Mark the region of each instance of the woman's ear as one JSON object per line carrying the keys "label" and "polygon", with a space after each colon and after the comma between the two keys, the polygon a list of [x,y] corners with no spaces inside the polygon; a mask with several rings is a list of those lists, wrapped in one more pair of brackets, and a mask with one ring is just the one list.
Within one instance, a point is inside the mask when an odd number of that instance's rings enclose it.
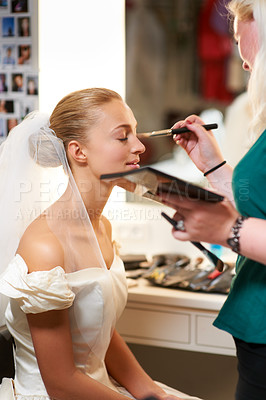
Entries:
{"label": "woman's ear", "polygon": [[86,151],[83,145],[81,145],[78,141],[74,140],[73,140],[68,143],[68,153],[71,158],[75,161],[79,163],[85,164],[87,162],[87,158]]}

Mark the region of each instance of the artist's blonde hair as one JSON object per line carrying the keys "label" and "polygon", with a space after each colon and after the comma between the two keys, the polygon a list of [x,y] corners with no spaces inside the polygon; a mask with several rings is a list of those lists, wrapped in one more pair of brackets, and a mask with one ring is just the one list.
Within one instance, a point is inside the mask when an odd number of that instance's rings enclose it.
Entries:
{"label": "artist's blonde hair", "polygon": [[246,0],[232,0],[228,3],[227,7],[230,13],[233,17],[236,17],[242,21],[250,20],[253,19],[253,5],[254,1]]}
{"label": "artist's blonde hair", "polygon": [[266,51],[266,0],[230,0],[227,6],[232,16],[237,18],[241,21],[255,20],[257,26],[259,38],[259,50],[255,60],[252,73],[249,81],[248,90],[250,102],[252,109],[252,120],[250,126],[250,131],[255,140],[266,128]]}

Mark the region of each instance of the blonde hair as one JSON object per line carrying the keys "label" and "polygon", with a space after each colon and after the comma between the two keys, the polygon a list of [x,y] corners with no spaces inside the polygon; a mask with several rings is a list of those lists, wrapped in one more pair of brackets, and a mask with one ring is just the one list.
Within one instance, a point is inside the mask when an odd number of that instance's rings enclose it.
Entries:
{"label": "blonde hair", "polygon": [[254,20],[257,26],[259,39],[259,50],[256,56],[248,87],[248,91],[250,102],[252,109],[252,119],[249,130],[252,136],[253,142],[259,137],[266,127],[266,78],[265,80],[266,72],[266,0],[230,0],[227,7],[232,16],[237,18],[242,21]]}
{"label": "blonde hair", "polygon": [[227,8],[232,16],[237,18],[242,21],[245,21],[253,19],[253,1],[247,0],[232,0],[227,4]]}
{"label": "blonde hair", "polygon": [[55,132],[56,136],[62,140],[66,148],[67,144],[72,140],[77,140],[83,143],[87,138],[88,132],[99,119],[100,117],[101,106],[113,100],[118,100],[123,101],[119,94],[109,89],[101,88],[90,88],[73,92],[64,97],[56,106],[50,118],[50,128]]}
{"label": "blonde hair", "polygon": [[[56,167],[60,166],[62,162],[58,154],[58,142],[56,146],[53,139],[53,135],[60,139],[60,143],[65,149],[67,158],[68,158],[67,145],[72,140],[76,140],[82,143],[86,142],[90,128],[97,123],[101,115],[101,106],[113,100],[124,101],[119,94],[111,90],[103,88],[90,88],[73,92],[64,97],[56,106],[50,118],[50,124],[39,129],[29,137],[29,152],[36,163],[44,167]],[[33,113],[28,115],[28,118],[32,118]]]}

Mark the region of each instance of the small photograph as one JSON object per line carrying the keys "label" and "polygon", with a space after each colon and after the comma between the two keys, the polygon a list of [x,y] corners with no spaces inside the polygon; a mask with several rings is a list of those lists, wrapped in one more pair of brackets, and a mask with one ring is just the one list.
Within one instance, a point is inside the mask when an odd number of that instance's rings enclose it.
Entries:
{"label": "small photograph", "polygon": [[24,78],[22,73],[13,73],[12,76],[12,91],[15,92],[23,92],[24,90]]}
{"label": "small photograph", "polygon": [[7,75],[4,73],[0,73],[0,93],[6,92],[8,91],[7,82]]}
{"label": "small photograph", "polygon": [[28,0],[12,0],[11,7],[11,12],[14,13],[21,13],[28,12]]}
{"label": "small photograph", "polygon": [[6,129],[7,135],[8,135],[12,128],[13,128],[18,125],[18,119],[16,118],[10,118],[6,120]]}
{"label": "small photograph", "polygon": [[19,17],[17,20],[18,32],[18,36],[21,37],[27,37],[31,36],[30,27],[30,17]]}
{"label": "small photograph", "polygon": [[18,64],[21,65],[29,65],[31,62],[31,45],[26,44],[24,45],[19,45],[18,48]]}
{"label": "small photograph", "polygon": [[4,119],[0,118],[0,139],[2,142],[3,137],[4,139],[6,135],[5,129],[5,126],[4,121],[5,123]]}
{"label": "small photograph", "polygon": [[28,76],[27,79],[27,85],[26,83],[27,91],[27,95],[38,95],[38,76]]}
{"label": "small photograph", "polygon": [[8,5],[8,0],[0,0],[0,10],[5,9],[7,9]]}
{"label": "small photograph", "polygon": [[7,45],[3,45],[3,62],[2,60],[3,65],[14,65],[16,64],[15,51],[15,45],[9,45],[5,44]]}
{"label": "small photograph", "polygon": [[15,35],[15,18],[13,17],[3,17],[2,20],[2,36],[5,38],[10,37],[14,37]]}
{"label": "small photograph", "polygon": [[14,101],[12,100],[0,99],[0,113],[13,113],[14,111]]}
{"label": "small photograph", "polygon": [[26,97],[24,101],[23,99],[23,103],[21,109],[21,114],[20,114],[22,119],[28,114],[33,111],[37,109],[38,109],[38,100],[37,102],[38,97]]}

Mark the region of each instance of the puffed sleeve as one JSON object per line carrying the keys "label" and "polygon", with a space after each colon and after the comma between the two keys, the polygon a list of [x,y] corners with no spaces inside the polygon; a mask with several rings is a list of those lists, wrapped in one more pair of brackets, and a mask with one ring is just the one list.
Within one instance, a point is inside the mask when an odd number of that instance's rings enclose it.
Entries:
{"label": "puffed sleeve", "polygon": [[72,305],[75,296],[68,284],[63,268],[59,266],[47,271],[37,271],[29,273],[27,266],[21,256],[16,255],[10,263],[7,269],[1,277],[0,280],[0,293],[17,300],[22,310],[26,313],[39,313],[51,310],[58,310],[68,308]]}

